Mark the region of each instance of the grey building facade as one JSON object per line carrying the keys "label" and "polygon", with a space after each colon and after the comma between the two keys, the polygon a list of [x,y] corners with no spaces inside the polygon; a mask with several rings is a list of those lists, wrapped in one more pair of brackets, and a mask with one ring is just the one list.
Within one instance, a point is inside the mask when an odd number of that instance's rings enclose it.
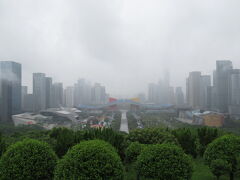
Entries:
{"label": "grey building facade", "polygon": [[200,93],[200,101],[201,107],[202,109],[206,109],[206,111],[209,107],[208,96],[210,92],[209,93],[209,88],[207,88],[211,86],[211,76],[209,75],[202,75],[201,78]]}
{"label": "grey building facade", "polygon": [[183,106],[184,104],[184,94],[181,87],[176,87],[175,91],[176,105],[179,106]]}
{"label": "grey building facade", "polygon": [[21,95],[21,111],[23,112],[24,111],[24,107],[25,101],[24,102],[25,98],[25,97],[28,93],[28,87],[26,86],[22,86]]}
{"label": "grey building facade", "polygon": [[188,105],[189,105],[194,108],[200,108],[201,106],[201,76],[201,72],[195,71],[189,73],[189,77],[187,79],[187,85],[186,89]]}
{"label": "grey building facade", "polygon": [[229,113],[230,115],[238,118],[239,120],[240,116],[240,69],[236,69],[232,70],[230,75],[229,82],[229,108],[228,106]]}
{"label": "grey building facade", "polygon": [[66,103],[64,103],[66,107],[70,108],[74,107],[74,87],[66,87],[66,89],[64,91],[64,102]]}
{"label": "grey building facade", "polygon": [[11,116],[17,114],[21,113],[21,105],[22,107],[21,98],[22,100],[21,91],[21,87],[22,75],[21,64],[11,61],[0,61],[0,115],[1,121],[11,121]]}
{"label": "grey building facade", "polygon": [[44,73],[33,73],[33,89],[34,105],[34,112],[39,112],[46,109],[46,78]]}
{"label": "grey building facade", "polygon": [[47,77],[45,78],[46,86],[46,108],[50,108],[51,106],[52,92],[52,78],[51,77]]}
{"label": "grey building facade", "polygon": [[52,88],[52,103],[51,107],[54,108],[58,108],[62,106],[63,104],[63,84],[61,83],[53,83]]}
{"label": "grey building facade", "polygon": [[216,61],[216,105],[219,112],[223,113],[227,113],[228,112],[229,98],[230,100],[229,95],[230,91],[229,90],[229,81],[230,73],[233,67],[232,64],[232,62],[228,60],[220,60]]}

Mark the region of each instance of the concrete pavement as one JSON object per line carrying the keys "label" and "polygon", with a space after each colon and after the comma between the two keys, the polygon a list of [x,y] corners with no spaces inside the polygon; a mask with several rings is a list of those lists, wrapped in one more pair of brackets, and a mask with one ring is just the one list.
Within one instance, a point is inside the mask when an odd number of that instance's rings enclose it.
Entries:
{"label": "concrete pavement", "polygon": [[120,131],[122,131],[128,133],[129,133],[128,124],[127,115],[126,117],[127,110],[121,110],[122,116],[121,115],[121,120]]}

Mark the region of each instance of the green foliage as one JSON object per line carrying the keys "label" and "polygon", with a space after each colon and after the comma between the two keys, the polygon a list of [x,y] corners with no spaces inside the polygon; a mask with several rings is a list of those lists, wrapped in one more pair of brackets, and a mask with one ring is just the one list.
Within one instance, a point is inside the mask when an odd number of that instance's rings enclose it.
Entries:
{"label": "green foliage", "polygon": [[101,129],[91,129],[86,131],[85,130],[83,134],[78,134],[82,137],[78,137],[78,139],[91,140],[96,139],[100,139],[105,141],[109,143],[114,147],[117,149],[118,153],[122,159],[124,159],[125,153],[126,144],[125,141],[125,133],[119,132],[117,132],[109,128],[105,128]]}
{"label": "green foliage", "polygon": [[237,172],[239,164],[238,165],[239,161],[238,160],[240,152],[240,137],[233,135],[226,135],[219,138],[218,138],[208,145],[208,146],[204,154],[204,158],[207,165],[211,166],[211,165],[214,160],[221,159],[228,162],[231,166],[231,171],[229,171],[231,180],[233,179],[235,173]]}
{"label": "green foliage", "polygon": [[1,156],[5,151],[6,149],[6,145],[5,142],[1,133],[0,134],[0,158]]}
{"label": "green foliage", "polygon": [[164,179],[173,180],[189,180],[191,177],[192,173],[192,169],[193,169],[191,160],[189,156],[185,154],[181,148],[175,145],[171,144],[158,144],[154,145],[151,145],[145,148],[138,157],[136,167],[139,175],[148,178],[152,178],[166,180]]}
{"label": "green foliage", "polygon": [[65,155],[69,148],[73,146],[75,144],[74,141],[75,140],[74,136],[74,132],[72,130],[65,128],[55,128],[53,129],[52,129],[49,135],[50,135],[50,138],[53,138],[55,141],[54,145],[53,143],[53,148],[56,153],[58,156],[59,157],[63,157],[61,156]]}
{"label": "green foliage", "polygon": [[197,155],[197,148],[198,150],[197,143],[197,138],[193,131],[192,131],[188,128],[180,128],[182,129],[177,129],[172,131],[172,133],[177,139],[179,143],[183,149],[185,153],[192,155],[194,157],[198,156]]}
{"label": "green foliage", "polygon": [[76,145],[70,150],[68,152],[63,158],[63,159],[59,161],[56,169],[54,178],[57,180],[60,179],[82,179],[86,180],[105,179],[123,179],[123,166],[120,158],[113,147],[108,143],[101,140],[92,140],[90,141],[86,141],[79,143],[81,144]]}
{"label": "green foliage", "polygon": [[218,129],[217,128],[201,127],[203,128],[198,128],[197,131],[199,142],[200,143],[200,147],[199,151],[200,155],[203,155],[207,146],[207,145],[220,136],[220,133]]}
{"label": "green foliage", "polygon": [[225,174],[231,171],[231,165],[225,160],[219,159],[215,159],[217,160],[213,160],[211,163],[210,167],[211,171],[217,178],[218,180],[220,176]]}
{"label": "green foliage", "polygon": [[135,162],[137,159],[137,158],[145,147],[146,145],[138,143],[139,142],[132,142],[127,148],[125,152],[126,157],[126,161],[129,163]]}
{"label": "green foliage", "polygon": [[40,126],[36,125],[24,125],[14,126],[14,124],[4,123],[0,123],[0,132],[5,135],[11,135],[17,133],[15,134],[20,133],[25,133],[31,131],[40,131],[44,129]]}
{"label": "green foliage", "polygon": [[57,157],[53,151],[46,143],[35,140],[29,139],[24,140],[11,145],[3,155],[0,162],[0,179],[7,180],[43,180],[41,179],[49,180],[53,178],[53,172],[57,161]]}
{"label": "green foliage", "polygon": [[169,132],[163,129],[159,128],[146,128],[142,129],[137,129],[130,131],[129,135],[127,136],[127,140],[131,142],[138,142],[142,144],[154,144],[169,143],[178,144],[177,139]]}
{"label": "green foliage", "polygon": [[111,128],[116,131],[119,131],[120,130],[121,118],[121,112],[115,112],[114,119],[111,124]]}

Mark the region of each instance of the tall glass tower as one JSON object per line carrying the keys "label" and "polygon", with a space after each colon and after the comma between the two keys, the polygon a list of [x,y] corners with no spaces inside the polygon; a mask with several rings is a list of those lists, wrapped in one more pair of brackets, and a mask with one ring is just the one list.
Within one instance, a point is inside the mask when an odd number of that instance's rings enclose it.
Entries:
{"label": "tall glass tower", "polygon": [[11,116],[16,114],[21,113],[21,82],[22,78],[21,74],[21,64],[15,62],[9,61],[0,61],[0,115],[1,121],[9,121],[11,120]]}
{"label": "tall glass tower", "polygon": [[230,100],[229,95],[230,91],[229,90],[229,79],[232,68],[233,68],[232,63],[231,61],[227,60],[218,60],[216,63],[216,96],[217,108],[220,112],[225,113],[226,113],[228,112],[229,98]]}

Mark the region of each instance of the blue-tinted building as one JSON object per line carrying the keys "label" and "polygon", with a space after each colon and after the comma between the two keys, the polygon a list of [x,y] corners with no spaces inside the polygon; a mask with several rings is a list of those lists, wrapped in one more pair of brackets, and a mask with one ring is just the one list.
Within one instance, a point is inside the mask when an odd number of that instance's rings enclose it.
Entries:
{"label": "blue-tinted building", "polygon": [[230,95],[229,84],[230,74],[232,70],[233,66],[232,67],[232,62],[228,60],[218,60],[216,63],[216,100],[217,108],[220,112],[225,113],[229,112],[228,111],[229,99],[230,101],[229,93]]}
{"label": "blue-tinted building", "polygon": [[33,90],[34,106],[34,112],[39,112],[46,109],[46,77],[44,73],[33,73]]}
{"label": "blue-tinted building", "polygon": [[0,115],[1,121],[9,121],[11,120],[11,116],[17,114],[21,113],[21,82],[22,78],[21,74],[21,64],[15,62],[9,61],[0,61]]}

